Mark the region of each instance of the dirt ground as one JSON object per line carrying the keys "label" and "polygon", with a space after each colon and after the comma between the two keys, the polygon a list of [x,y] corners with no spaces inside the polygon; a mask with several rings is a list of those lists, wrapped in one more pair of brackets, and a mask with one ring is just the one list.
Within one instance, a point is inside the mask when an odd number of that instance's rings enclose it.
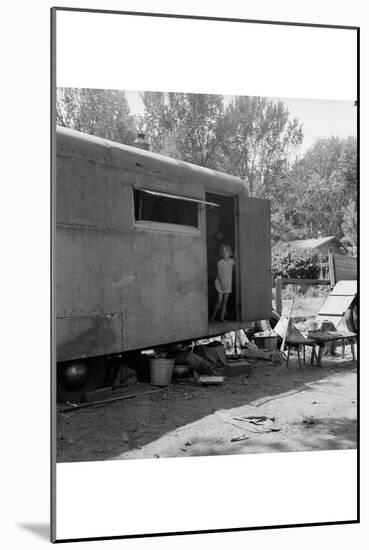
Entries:
{"label": "dirt ground", "polygon": [[[299,295],[295,296],[295,301],[293,311],[293,318],[300,318],[298,319],[307,318],[305,319],[311,318],[318,314],[319,311],[327,299],[326,295],[319,297],[306,297]],[[283,316],[288,318],[292,303],[292,299],[283,299],[282,317]]]}
{"label": "dirt ground", "polygon": [[[58,412],[58,428],[57,449],[59,462],[164,457],[176,457],[268,452],[322,450],[356,448],[356,366],[347,347],[346,358],[323,356],[323,367],[307,364],[299,369],[296,358],[291,361],[289,368],[262,361],[254,364],[251,375],[227,379],[221,387],[204,387],[191,380],[177,382],[155,393],[70,412]],[[122,395],[155,390],[148,384],[137,384],[118,390]]]}

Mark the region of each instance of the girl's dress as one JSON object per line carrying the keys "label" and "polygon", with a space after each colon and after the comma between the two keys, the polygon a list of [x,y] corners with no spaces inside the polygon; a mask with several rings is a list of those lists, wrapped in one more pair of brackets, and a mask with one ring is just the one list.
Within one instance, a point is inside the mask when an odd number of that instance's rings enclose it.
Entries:
{"label": "girl's dress", "polygon": [[[232,275],[234,263],[234,258],[229,258],[228,260],[224,259],[220,259],[217,263],[218,269],[218,276],[215,281],[215,286],[218,293],[232,293]],[[222,289],[221,283],[219,279],[223,280],[224,289]]]}

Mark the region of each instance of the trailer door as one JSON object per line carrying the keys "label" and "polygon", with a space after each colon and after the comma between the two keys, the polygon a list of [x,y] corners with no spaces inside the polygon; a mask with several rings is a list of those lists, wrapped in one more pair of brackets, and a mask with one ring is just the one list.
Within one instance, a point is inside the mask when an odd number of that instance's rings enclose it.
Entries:
{"label": "trailer door", "polygon": [[272,303],[271,251],[270,218],[270,204],[268,200],[240,196],[239,201],[238,217],[239,243],[238,257],[239,271],[240,305],[241,309],[239,317],[243,321],[248,321],[264,319],[269,319],[271,315]]}

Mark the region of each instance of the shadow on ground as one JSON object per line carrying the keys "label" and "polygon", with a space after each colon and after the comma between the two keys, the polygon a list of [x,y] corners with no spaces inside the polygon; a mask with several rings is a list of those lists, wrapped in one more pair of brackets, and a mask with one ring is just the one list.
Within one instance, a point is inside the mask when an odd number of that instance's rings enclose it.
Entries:
{"label": "shadow on ground", "polygon": [[[271,402],[284,394],[296,395],[302,392],[312,392],[311,384],[322,383],[329,377],[331,387],[335,388],[335,379],[356,372],[356,362],[325,357],[321,368],[308,365],[299,369],[295,360],[290,363],[290,368],[286,369],[285,364],[276,367],[270,363],[260,362],[255,365],[251,376],[228,379],[222,387],[201,387],[190,381],[173,384],[159,393],[75,411],[71,413],[58,413],[58,462],[106,460],[143,447],[182,427],[197,421],[212,414],[219,409],[231,409],[249,404],[256,406]],[[204,433],[200,434],[204,451],[197,454],[236,454],[244,452],[253,452],[297,450],[332,449],[352,448],[356,446],[356,420],[341,419],[333,415],[327,419],[321,418],[317,424],[310,424],[301,435],[297,435],[293,448],[276,435],[268,440],[267,448],[263,449],[264,442],[259,436],[243,442],[224,445],[221,450]],[[337,395],[342,387],[337,384]],[[134,391],[137,386],[133,386],[130,390]],[[149,385],[144,389],[153,389]],[[255,451],[250,450],[253,445]]]}
{"label": "shadow on ground", "polygon": [[250,439],[238,442],[230,442],[229,439],[220,446],[219,441],[216,437],[208,437],[205,435],[198,439],[192,437],[191,446],[196,447],[197,443],[201,444],[201,450],[196,450],[194,455],[201,456],[228,455],[265,452],[271,453],[276,452],[286,452],[355,449],[357,442],[356,434],[357,424],[356,419],[350,419],[339,417],[325,417],[316,422],[314,426],[307,424],[302,434],[299,426],[296,422],[290,426],[288,439],[281,434],[269,435],[263,434],[252,437]]}

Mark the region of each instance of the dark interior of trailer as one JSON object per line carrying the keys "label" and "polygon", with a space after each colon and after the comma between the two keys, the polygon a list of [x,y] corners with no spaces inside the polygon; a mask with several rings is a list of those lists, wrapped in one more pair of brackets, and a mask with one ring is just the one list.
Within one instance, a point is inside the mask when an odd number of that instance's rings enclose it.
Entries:
{"label": "dark interior of trailer", "polygon": [[159,193],[135,189],[134,194],[135,221],[149,221],[161,223],[184,225],[198,228],[198,203],[187,201],[178,197],[173,197],[164,196]]}
{"label": "dark interior of trailer", "polygon": [[[206,201],[212,202],[220,206],[208,207],[206,211],[207,241],[208,288],[208,306],[209,320],[212,315],[217,298],[217,291],[215,287],[215,281],[217,277],[217,263],[221,256],[221,245],[228,244],[231,248],[234,256],[236,242],[235,221],[235,198],[227,196],[211,193],[206,193]],[[228,298],[226,321],[237,321],[236,271],[234,268],[232,282],[232,292]],[[219,314],[215,321],[219,321]]]}

